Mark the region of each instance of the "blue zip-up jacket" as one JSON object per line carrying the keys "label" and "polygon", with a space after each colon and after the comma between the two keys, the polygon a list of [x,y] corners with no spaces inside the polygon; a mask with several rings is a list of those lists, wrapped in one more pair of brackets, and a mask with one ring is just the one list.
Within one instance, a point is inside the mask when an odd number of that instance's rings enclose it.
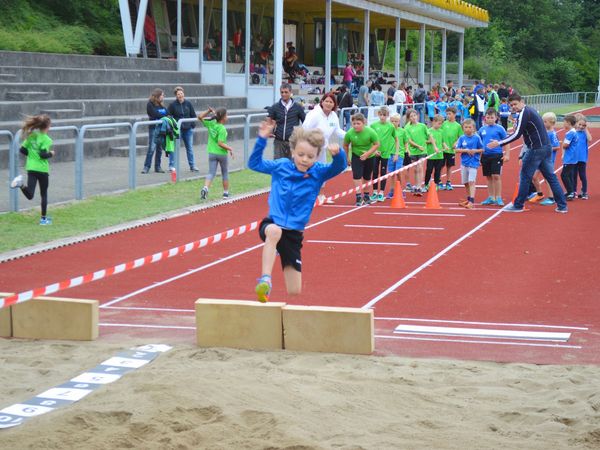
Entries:
{"label": "blue zip-up jacket", "polygon": [[269,199],[269,216],[275,224],[285,229],[303,231],[308,222],[320,189],[323,183],[344,171],[346,167],[346,153],[342,150],[334,157],[331,164],[325,164],[317,162],[306,172],[302,172],[297,169],[293,161],[286,158],[282,158],[275,160],[263,160],[263,152],[267,143],[266,139],[259,136],[248,162],[248,167],[255,171],[267,174],[271,174],[272,178]]}

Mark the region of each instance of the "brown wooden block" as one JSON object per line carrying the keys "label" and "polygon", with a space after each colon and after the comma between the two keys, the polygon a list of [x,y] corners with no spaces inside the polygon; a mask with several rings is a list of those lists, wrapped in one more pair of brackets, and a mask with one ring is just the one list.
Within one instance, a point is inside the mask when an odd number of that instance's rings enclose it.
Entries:
{"label": "brown wooden block", "polygon": [[13,337],[33,339],[80,340],[95,340],[98,336],[99,301],[95,300],[87,300],[52,297],[40,297],[12,306],[12,319]]}
{"label": "brown wooden block", "polygon": [[12,326],[11,311],[11,307],[8,307],[0,309],[0,337],[12,337]]}
{"label": "brown wooden block", "polygon": [[288,350],[356,354],[371,354],[374,350],[374,320],[373,311],[356,308],[297,306],[289,306],[283,307],[284,348]]}
{"label": "brown wooden block", "polygon": [[197,345],[203,347],[225,347],[247,349],[283,349],[282,334],[282,309],[285,303],[268,303],[264,304],[254,301],[249,301],[214,299],[200,299],[195,302],[196,309]]}

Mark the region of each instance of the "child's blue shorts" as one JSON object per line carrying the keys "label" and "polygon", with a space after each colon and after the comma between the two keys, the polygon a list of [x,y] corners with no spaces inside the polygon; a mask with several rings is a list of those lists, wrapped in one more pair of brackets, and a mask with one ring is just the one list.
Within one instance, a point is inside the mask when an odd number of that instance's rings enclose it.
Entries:
{"label": "child's blue shorts", "polygon": [[403,166],[404,158],[402,155],[398,155],[398,159],[395,163],[393,160],[394,156],[392,154],[388,160],[388,173],[394,171],[401,169]]}

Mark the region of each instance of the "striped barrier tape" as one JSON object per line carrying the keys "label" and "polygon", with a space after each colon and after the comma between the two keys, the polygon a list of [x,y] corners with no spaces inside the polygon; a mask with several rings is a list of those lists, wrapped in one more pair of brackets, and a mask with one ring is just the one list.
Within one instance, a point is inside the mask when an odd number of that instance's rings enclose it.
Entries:
{"label": "striped barrier tape", "polygon": [[[124,263],[59,282],[16,294],[0,299],[0,309],[24,302],[40,296],[47,296],[60,291],[79,286],[151,264],[196,250],[246,233],[258,229],[259,220],[249,224],[238,227],[189,243]],[[400,172],[422,163],[434,155],[428,155],[427,157],[354,188],[327,198],[322,202],[316,202],[316,205],[322,205],[325,201],[338,199],[358,190],[395,175]]]}

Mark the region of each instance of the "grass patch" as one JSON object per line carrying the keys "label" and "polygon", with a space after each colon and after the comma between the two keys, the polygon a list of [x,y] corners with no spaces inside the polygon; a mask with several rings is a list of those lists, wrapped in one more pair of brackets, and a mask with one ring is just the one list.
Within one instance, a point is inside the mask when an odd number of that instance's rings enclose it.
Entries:
{"label": "grass patch", "polygon": [[[189,180],[154,187],[142,188],[116,195],[92,197],[82,201],[59,206],[49,206],[48,213],[53,219],[53,225],[44,227],[39,225],[39,208],[25,212],[0,214],[0,227],[3,231],[0,243],[0,253],[54,240],[74,236],[131,221],[141,219],[187,207],[199,205],[199,189],[203,184],[203,180]],[[247,170],[230,173],[231,192],[235,194],[245,193],[268,187],[270,183],[270,176]],[[209,194],[209,201],[221,200],[222,192],[221,178],[216,178]]]}
{"label": "grass patch", "polygon": [[582,103],[580,104],[574,104],[557,107],[550,109],[556,114],[567,114],[584,109],[586,109],[594,107],[596,105],[593,103]]}

